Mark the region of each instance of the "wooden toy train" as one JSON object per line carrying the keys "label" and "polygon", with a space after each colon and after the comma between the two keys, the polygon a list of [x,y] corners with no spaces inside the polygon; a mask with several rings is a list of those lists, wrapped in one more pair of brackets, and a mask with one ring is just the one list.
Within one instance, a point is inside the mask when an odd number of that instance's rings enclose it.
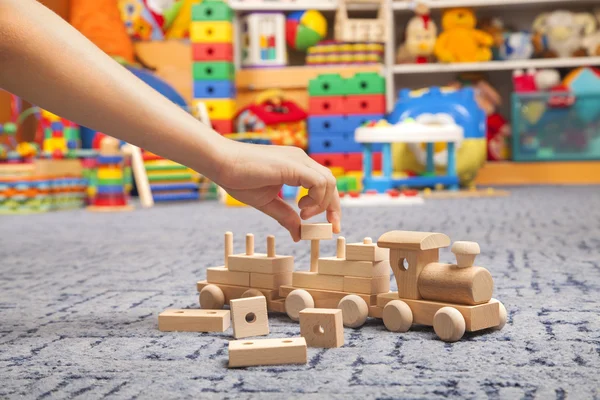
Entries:
{"label": "wooden toy train", "polygon": [[[232,255],[233,239],[231,232],[225,233],[225,266],[208,268],[206,281],[197,282],[201,307],[207,309],[221,308],[232,299],[262,295],[266,297],[269,311],[286,313],[293,320],[298,320],[299,312],[305,308],[342,308],[344,325],[353,328],[361,327],[368,317],[381,318],[389,331],[406,332],[414,324],[432,326],[440,339],[450,342],[459,340],[466,331],[478,331],[489,328],[502,329],[507,319],[506,308],[497,300],[492,298],[493,280],[488,270],[473,264],[481,250],[476,242],[455,242],[451,248],[457,259],[456,264],[439,263],[439,249],[450,245],[450,237],[440,233],[396,231],[384,233],[375,244],[368,237],[361,243],[346,244],[343,237],[338,237],[336,256],[319,258],[319,240],[332,239],[331,224],[304,224],[300,238],[311,241],[311,271],[294,271],[294,257],[276,255],[274,236],[267,237],[267,254],[254,254],[254,235],[246,235],[246,254]],[[394,274],[398,288],[398,292],[390,292],[390,269]]]}

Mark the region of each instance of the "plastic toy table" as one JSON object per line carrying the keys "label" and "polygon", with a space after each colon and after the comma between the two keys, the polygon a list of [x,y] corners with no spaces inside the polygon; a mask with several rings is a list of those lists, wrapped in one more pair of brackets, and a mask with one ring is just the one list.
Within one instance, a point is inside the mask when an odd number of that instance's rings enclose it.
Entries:
{"label": "plastic toy table", "polygon": [[[452,190],[458,190],[459,184],[456,168],[456,144],[463,140],[464,132],[462,127],[454,124],[436,125],[428,125],[416,122],[405,122],[394,125],[382,127],[363,127],[355,130],[355,141],[361,143],[363,148],[363,167],[364,179],[363,186],[364,190],[376,190],[380,192],[402,186],[423,187],[441,184],[448,187]],[[427,176],[403,178],[392,178],[392,162],[391,143],[426,143],[427,149]],[[434,155],[434,143],[447,143],[447,167],[446,175],[435,176]],[[372,173],[372,145],[376,143],[382,143],[382,177],[374,177]]]}

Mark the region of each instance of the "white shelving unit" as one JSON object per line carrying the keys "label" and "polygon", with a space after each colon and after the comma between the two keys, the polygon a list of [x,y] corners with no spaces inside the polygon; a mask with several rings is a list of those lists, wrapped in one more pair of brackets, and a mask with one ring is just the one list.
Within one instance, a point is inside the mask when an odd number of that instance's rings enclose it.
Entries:
{"label": "white shelving unit", "polygon": [[[533,59],[514,61],[495,61],[476,63],[462,63],[444,64],[440,63],[422,64],[395,64],[397,46],[396,38],[404,29],[404,23],[412,16],[412,12],[417,0],[384,0],[390,10],[388,24],[393,27],[385,44],[385,59],[383,70],[386,80],[387,103],[390,111],[394,104],[397,91],[397,77],[410,75],[410,80],[401,80],[403,85],[425,82],[429,85],[437,78],[447,78],[448,74],[466,72],[487,72],[504,74],[500,85],[506,91],[505,95],[510,92],[510,72],[518,69],[569,68],[584,66],[600,66],[600,57],[563,58],[549,59]],[[471,7],[488,15],[503,16],[507,19],[520,21],[521,29],[529,28],[533,20],[532,16],[544,10],[559,9],[576,9],[600,7],[600,0],[419,0],[431,7],[434,18],[438,17],[441,9],[455,7]],[[338,0],[227,0],[236,13],[236,22],[240,14],[248,12],[273,11],[291,12],[297,10],[315,9],[327,13],[333,13],[337,8]],[[352,4],[349,10],[375,10],[376,6],[372,4]],[[240,67],[237,61],[235,67]]]}

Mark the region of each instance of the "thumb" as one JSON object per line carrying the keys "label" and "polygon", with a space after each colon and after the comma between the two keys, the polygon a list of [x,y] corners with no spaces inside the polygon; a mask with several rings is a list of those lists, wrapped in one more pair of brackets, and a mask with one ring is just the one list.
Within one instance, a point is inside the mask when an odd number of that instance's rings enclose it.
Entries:
{"label": "thumb", "polygon": [[298,214],[289,204],[279,197],[276,197],[268,203],[262,206],[256,208],[260,211],[273,218],[279,222],[279,224],[289,231],[294,241],[297,242],[300,240],[300,226],[301,222]]}

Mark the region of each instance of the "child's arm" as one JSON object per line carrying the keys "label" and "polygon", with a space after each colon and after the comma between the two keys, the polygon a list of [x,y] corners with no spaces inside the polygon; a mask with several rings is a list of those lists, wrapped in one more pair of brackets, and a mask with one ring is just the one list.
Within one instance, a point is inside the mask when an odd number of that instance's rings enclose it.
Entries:
{"label": "child's arm", "polygon": [[294,240],[299,240],[300,219],[297,213],[277,196],[282,184],[301,185],[309,189],[309,195],[300,201],[301,217],[307,219],[326,210],[335,232],[340,232],[341,211],[335,179],[329,170],[315,162],[299,149],[288,147],[249,145],[228,140],[201,123],[138,79],[95,46],[76,30],[51,11],[33,0],[0,0],[0,87],[20,96],[37,105],[73,121],[121,139],[188,166],[210,178],[238,199],[271,216],[290,231]]}

